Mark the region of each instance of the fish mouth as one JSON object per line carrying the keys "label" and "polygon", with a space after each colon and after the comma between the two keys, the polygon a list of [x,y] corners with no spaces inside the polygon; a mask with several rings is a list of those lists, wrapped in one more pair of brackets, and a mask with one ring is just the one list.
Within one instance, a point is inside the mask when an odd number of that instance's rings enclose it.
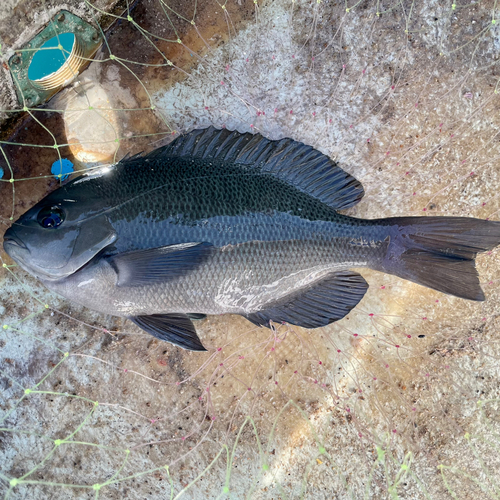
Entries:
{"label": "fish mouth", "polygon": [[27,272],[39,279],[46,278],[45,274],[38,269],[33,267],[27,263],[27,258],[31,252],[23,242],[17,237],[5,234],[3,244],[4,250],[11,259],[15,261],[16,264]]}
{"label": "fish mouth", "polygon": [[3,248],[7,255],[19,265],[24,268],[23,264],[26,257],[29,255],[30,251],[21,239],[17,238],[15,235],[11,234],[10,229],[4,234]]}
{"label": "fish mouth", "polygon": [[[22,249],[27,250],[26,246],[21,240],[17,239],[12,236],[6,236],[8,235],[4,236],[4,248],[8,245]],[[9,252],[6,249],[7,253]]]}

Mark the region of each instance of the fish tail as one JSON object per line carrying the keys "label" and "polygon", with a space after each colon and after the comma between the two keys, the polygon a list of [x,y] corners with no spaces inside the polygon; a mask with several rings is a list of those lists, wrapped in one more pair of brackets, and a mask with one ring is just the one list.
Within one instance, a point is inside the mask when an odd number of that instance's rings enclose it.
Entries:
{"label": "fish tail", "polygon": [[381,224],[390,226],[390,242],[380,270],[445,293],[466,299],[480,301],[484,300],[484,294],[481,288],[474,260],[477,254],[490,250],[500,244],[500,222],[462,217],[398,217],[380,220]]}

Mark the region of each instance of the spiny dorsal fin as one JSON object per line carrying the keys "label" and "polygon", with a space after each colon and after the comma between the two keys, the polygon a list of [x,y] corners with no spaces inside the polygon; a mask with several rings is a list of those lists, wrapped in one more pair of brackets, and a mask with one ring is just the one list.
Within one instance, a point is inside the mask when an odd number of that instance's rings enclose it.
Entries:
{"label": "spiny dorsal fin", "polygon": [[259,134],[241,133],[224,129],[220,130],[210,127],[206,129],[198,129],[177,138],[171,143],[150,153],[143,158],[154,159],[169,157],[195,156],[201,158],[232,162],[263,173],[272,175],[308,194],[337,210],[352,207],[363,197],[364,191],[360,182],[343,170],[332,160],[312,147],[288,138],[274,141],[265,138]]}

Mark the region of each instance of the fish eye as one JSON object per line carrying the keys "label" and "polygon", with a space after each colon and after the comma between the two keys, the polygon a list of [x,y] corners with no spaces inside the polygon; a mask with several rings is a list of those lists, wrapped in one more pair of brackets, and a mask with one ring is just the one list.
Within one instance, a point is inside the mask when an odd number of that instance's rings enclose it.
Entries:
{"label": "fish eye", "polygon": [[41,210],[38,215],[37,218],[38,223],[44,228],[54,228],[59,226],[64,220],[64,213],[62,209],[58,206],[53,206],[51,207],[47,207]]}

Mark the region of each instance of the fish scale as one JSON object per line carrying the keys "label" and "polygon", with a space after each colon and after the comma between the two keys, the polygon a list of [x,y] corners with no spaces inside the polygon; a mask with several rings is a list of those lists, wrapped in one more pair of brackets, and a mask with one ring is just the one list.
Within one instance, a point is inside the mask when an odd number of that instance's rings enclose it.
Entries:
{"label": "fish scale", "polygon": [[494,248],[500,241],[500,222],[456,217],[401,217],[367,220],[349,217],[337,212],[357,204],[365,193],[360,183],[326,156],[308,146],[288,138],[273,142],[257,134],[245,134],[211,128],[193,131],[144,156],[128,157],[109,169],[70,181],[26,212],[5,234],[4,249],[19,265],[43,281],[48,288],[94,310],[128,318],[150,334],[188,349],[204,350],[188,314],[240,313],[259,326],[269,326],[271,320],[315,329],[341,319],[360,302],[369,286],[361,275],[350,269],[367,267],[392,274],[438,290],[472,300],[484,300],[474,263],[475,254]]}
{"label": "fish scale", "polygon": [[[331,232],[335,227],[338,235],[355,236],[355,228],[363,224],[358,220],[342,216],[326,205],[268,174],[260,175],[257,170],[246,174],[219,163],[213,163],[207,166],[200,159],[194,162],[165,157],[161,166],[155,165],[145,176],[149,183],[143,179],[139,189],[142,193],[133,198],[133,202],[123,203],[109,213],[112,222],[120,227],[121,241],[117,243],[119,251],[193,241],[199,241],[203,231],[209,231],[211,243],[220,246],[254,240],[281,240],[308,238],[313,231]],[[118,204],[127,195],[115,194],[124,185],[125,193],[141,165],[136,161],[126,165],[119,177],[113,182],[115,186],[110,197],[104,191],[101,196],[112,206]],[[318,221],[317,228],[310,229],[308,223]],[[326,221],[334,222],[336,226],[327,226]],[[129,225],[131,220],[136,220],[137,224]]]}
{"label": "fish scale", "polygon": [[[341,245],[334,246],[331,242],[318,242],[314,243],[296,240],[284,246],[281,242],[246,243],[217,251],[211,259],[191,273],[178,279],[161,282],[154,285],[140,287],[122,288],[116,298],[118,303],[132,299],[134,303],[141,304],[141,308],[121,311],[133,315],[144,315],[153,314],[160,310],[168,312],[197,312],[207,314],[237,313],[245,314],[257,309],[288,292],[301,279],[304,285],[315,281],[333,271],[357,267],[366,267],[366,261],[356,260],[356,256],[351,256],[351,261],[339,257],[338,263],[332,263],[331,255],[334,248],[341,249]],[[382,246],[375,250],[382,254],[385,250]],[[194,294],[193,290],[203,290],[203,294]],[[139,302],[141,296],[148,298]],[[305,263],[303,255],[308,255]],[[238,280],[234,280],[234,276],[239,276]]]}

